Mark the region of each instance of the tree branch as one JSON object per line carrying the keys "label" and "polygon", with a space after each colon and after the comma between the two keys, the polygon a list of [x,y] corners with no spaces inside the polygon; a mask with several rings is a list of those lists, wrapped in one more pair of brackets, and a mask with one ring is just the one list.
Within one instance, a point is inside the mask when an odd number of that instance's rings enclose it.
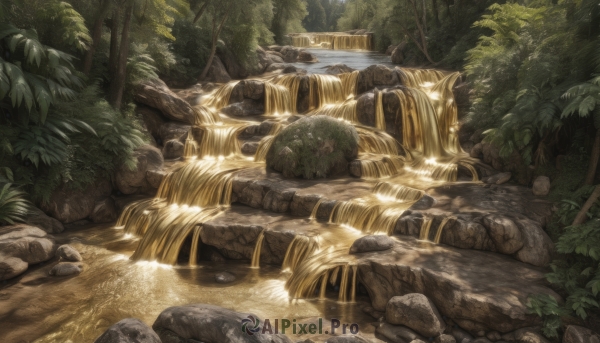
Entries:
{"label": "tree branch", "polygon": [[600,199],[600,185],[598,185],[594,190],[586,202],[578,213],[571,226],[575,226],[583,224],[587,221],[587,213],[598,199],[599,197]]}

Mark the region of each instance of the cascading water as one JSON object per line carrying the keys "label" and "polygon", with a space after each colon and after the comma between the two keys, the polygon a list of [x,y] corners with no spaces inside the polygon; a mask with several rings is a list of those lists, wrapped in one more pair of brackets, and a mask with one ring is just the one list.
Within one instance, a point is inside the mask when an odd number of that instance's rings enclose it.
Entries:
{"label": "cascading water", "polygon": [[303,48],[309,47],[316,48],[322,48],[338,50],[372,50],[372,35],[368,34],[359,35],[355,35],[339,32],[335,32],[331,33],[315,33],[289,34],[293,46]]}
{"label": "cascading water", "polygon": [[[298,98],[301,82],[308,81],[310,110],[306,115],[324,114],[353,124],[359,134],[359,162],[363,180],[375,180],[370,194],[347,201],[337,201],[327,224],[333,229],[313,235],[296,235],[287,249],[281,269],[292,273],[286,284],[291,297],[326,297],[327,290],[334,286],[340,301],[354,301],[358,282],[358,269],[348,250],[354,240],[366,234],[393,234],[397,221],[412,204],[423,197],[426,184],[456,180],[459,164],[471,171],[476,179],[477,174],[458,144],[457,133],[457,111],[451,89],[460,74],[456,73],[446,75],[438,71],[401,69],[405,87],[393,90],[400,101],[399,114],[403,127],[403,141],[399,142],[386,132],[382,92],[376,92],[375,128],[359,124],[355,97],[359,72],[337,75],[281,75],[265,81],[265,113],[273,122],[271,130],[260,142],[253,160],[242,156],[238,136],[252,123],[221,117],[219,110],[228,105],[236,82],[225,84],[206,97],[198,108],[195,126],[189,133],[185,145],[185,159],[163,181],[155,199],[134,203],[125,210],[118,223],[129,234],[142,237],[131,259],[155,261],[167,264],[177,264],[186,241],[191,243],[187,264],[194,266],[198,258],[203,224],[215,218],[228,209],[231,203],[232,181],[237,171],[264,166],[267,153],[276,135],[288,123],[286,115],[297,114]],[[433,218],[424,218],[420,239],[439,243],[444,229],[454,219],[446,217],[431,236]],[[311,37],[313,44],[353,45],[342,36],[316,35]],[[265,234],[263,230],[257,238],[250,265],[258,269]],[[308,221],[315,224],[319,208],[326,199],[322,198],[315,206]],[[308,37],[293,37],[304,45]]]}

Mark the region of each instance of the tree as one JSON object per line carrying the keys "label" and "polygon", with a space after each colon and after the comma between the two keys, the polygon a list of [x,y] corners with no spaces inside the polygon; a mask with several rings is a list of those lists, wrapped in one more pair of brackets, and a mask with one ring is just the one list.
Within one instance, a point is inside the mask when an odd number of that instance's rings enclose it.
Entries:
{"label": "tree", "polygon": [[321,32],[325,31],[326,27],[326,22],[327,18],[325,10],[321,4],[320,0],[307,0],[307,15],[302,22],[305,29],[310,32]]}
{"label": "tree", "polygon": [[301,32],[302,30],[301,22],[307,14],[305,1],[300,0],[272,0],[273,8],[273,18],[270,29],[274,36],[276,42],[280,44],[284,43],[284,39],[285,35],[291,32]]}

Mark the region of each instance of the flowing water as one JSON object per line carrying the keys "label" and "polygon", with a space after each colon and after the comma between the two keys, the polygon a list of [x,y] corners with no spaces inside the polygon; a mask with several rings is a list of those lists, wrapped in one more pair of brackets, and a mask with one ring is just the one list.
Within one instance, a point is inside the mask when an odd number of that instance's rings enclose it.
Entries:
{"label": "flowing water", "polygon": [[[205,98],[197,110],[196,128],[203,133],[200,142],[188,138],[185,149],[186,159],[165,178],[154,199],[139,201],[128,206],[114,228],[93,228],[59,236],[60,240],[71,243],[82,252],[87,265],[84,273],[73,279],[48,279],[45,266],[29,274],[16,285],[1,290],[0,301],[7,298],[8,306],[0,306],[0,341],[31,341],[41,336],[36,342],[90,342],[111,324],[127,317],[137,317],[149,324],[167,307],[192,303],[209,303],[241,311],[253,312],[264,318],[286,318],[343,317],[345,321],[360,322],[366,336],[373,332],[366,323],[373,321],[360,312],[359,302],[369,300],[361,296],[355,256],[349,254],[349,247],[357,239],[367,234],[391,234],[401,214],[422,197],[427,188],[456,180],[458,164],[472,169],[468,156],[462,152],[457,139],[457,112],[451,89],[459,74],[403,69],[403,84],[410,86],[395,91],[401,103],[400,115],[404,126],[403,142],[398,142],[385,131],[381,96],[377,97],[376,128],[365,127],[357,121],[355,96],[357,73],[338,76],[310,75],[310,110],[306,115],[326,114],[354,125],[359,133],[359,158],[364,181],[373,185],[368,195],[336,203],[328,223],[317,223],[316,217],[321,201],[317,203],[311,216],[305,219],[305,225],[327,228],[310,235],[298,234],[288,248],[282,266],[264,266],[260,260],[265,231],[259,234],[251,262],[211,263],[201,261],[202,246],[200,237],[204,223],[219,217],[231,209],[232,180],[238,172],[252,168],[265,168],[265,157],[274,137],[285,125],[290,114],[295,114],[300,78],[293,75],[279,76],[265,81],[265,115],[278,123],[262,141],[254,159],[241,155],[238,134],[253,123],[228,118],[218,113],[228,102],[237,81],[224,85]],[[431,219],[425,218],[420,239],[439,243],[442,231],[451,218],[447,218],[434,230]],[[234,284],[223,286],[214,283],[215,271],[230,270],[239,277]],[[361,69],[374,63],[373,54],[342,52],[356,61],[353,67]],[[324,62],[334,50],[322,50],[317,56]],[[188,254],[182,259],[186,241]]]}

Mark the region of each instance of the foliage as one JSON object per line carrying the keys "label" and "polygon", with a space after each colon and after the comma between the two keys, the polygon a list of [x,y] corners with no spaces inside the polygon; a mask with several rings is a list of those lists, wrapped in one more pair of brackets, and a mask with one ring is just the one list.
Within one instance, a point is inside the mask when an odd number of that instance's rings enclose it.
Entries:
{"label": "foliage", "polygon": [[9,183],[0,183],[0,224],[13,224],[16,222],[23,221],[29,210],[30,206],[29,202],[25,198],[25,193],[15,188]]}
{"label": "foliage", "polygon": [[304,28],[309,32],[321,32],[325,31],[326,27],[327,15],[320,0],[307,0],[307,15],[302,22]]}
{"label": "foliage", "polygon": [[273,17],[270,30],[274,35],[275,41],[280,44],[284,43],[285,35],[292,32],[303,32],[304,30],[302,27],[301,22],[307,14],[305,2],[300,0],[272,0],[273,10]]}

